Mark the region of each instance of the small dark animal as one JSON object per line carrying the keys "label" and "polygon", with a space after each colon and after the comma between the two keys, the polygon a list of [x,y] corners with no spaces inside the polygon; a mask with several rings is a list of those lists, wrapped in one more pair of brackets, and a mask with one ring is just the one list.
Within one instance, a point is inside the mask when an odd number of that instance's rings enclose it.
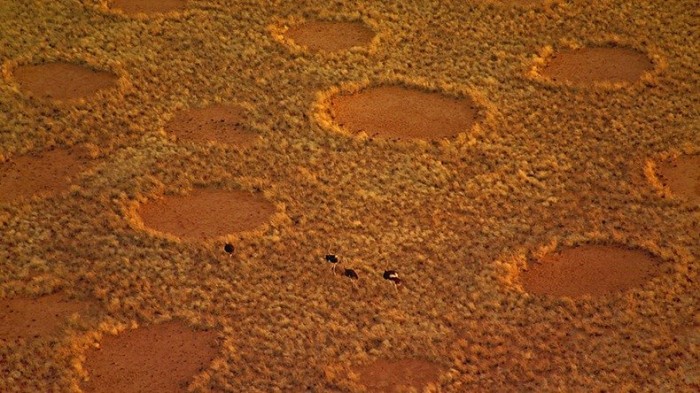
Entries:
{"label": "small dark animal", "polygon": [[235,249],[233,245],[230,243],[226,243],[224,246],[224,251],[229,254],[230,257],[232,257]]}
{"label": "small dark animal", "polygon": [[332,264],[332,266],[331,270],[335,273],[335,269],[337,264],[339,263],[339,258],[335,255],[329,254],[325,256],[325,260],[330,263]]}
{"label": "small dark animal", "polygon": [[351,280],[356,287],[356,281],[360,280],[359,279],[359,277],[357,273],[352,269],[344,269],[343,275]]}
{"label": "small dark animal", "polygon": [[398,287],[402,282],[398,274],[395,270],[388,270],[383,273],[383,278],[392,282],[396,290],[397,289],[398,291]]}

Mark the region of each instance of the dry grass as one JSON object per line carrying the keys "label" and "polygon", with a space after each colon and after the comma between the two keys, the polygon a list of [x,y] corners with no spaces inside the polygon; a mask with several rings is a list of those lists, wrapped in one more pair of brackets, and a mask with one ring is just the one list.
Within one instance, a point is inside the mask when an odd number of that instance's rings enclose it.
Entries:
{"label": "dry grass", "polygon": [[[94,324],[69,323],[62,337],[38,342],[13,343],[0,347],[0,391],[78,391],[87,349],[106,333],[177,318],[196,326],[218,328],[224,343],[217,359],[191,387],[196,391],[361,391],[349,375],[353,367],[382,359],[426,359],[447,370],[437,383],[443,391],[579,391],[606,390],[695,391],[699,384],[700,348],[686,337],[698,326],[699,276],[698,208],[671,198],[654,178],[654,163],[664,157],[700,151],[697,107],[699,59],[693,1],[545,1],[543,6],[498,4],[494,1],[363,2],[190,0],[188,10],[154,18],[130,17],[107,10],[105,0],[16,0],[0,2],[0,55],[4,83],[0,84],[0,161],[54,146],[87,145],[97,164],[80,176],[66,195],[0,206],[0,299],[60,292],[78,300],[94,300],[101,310]],[[335,129],[323,108],[329,94],[387,82],[437,89],[454,96],[471,95],[485,110],[485,119],[470,133],[442,142],[391,142],[352,136]],[[523,291],[517,276],[529,258],[553,249],[590,242],[616,243],[648,251],[665,261],[663,274],[619,297],[574,300],[532,296]],[[132,221],[133,204],[202,186],[263,192],[281,213],[256,236],[230,237],[238,244],[235,258],[220,255],[221,239],[191,243],[141,230]],[[630,86],[557,86],[529,72],[553,49],[617,42],[650,55],[656,69]],[[119,87],[70,106],[28,99],[11,78],[14,66],[64,60],[118,74]],[[247,127],[262,139],[245,151],[219,144],[179,144],[162,129],[179,109],[231,101],[246,108]],[[317,18],[363,22],[378,32],[370,46],[337,53],[310,53],[283,40],[284,25]],[[329,251],[341,255],[363,278],[358,289],[331,274],[322,256]],[[380,277],[385,267],[399,270],[406,286],[398,293]]]}

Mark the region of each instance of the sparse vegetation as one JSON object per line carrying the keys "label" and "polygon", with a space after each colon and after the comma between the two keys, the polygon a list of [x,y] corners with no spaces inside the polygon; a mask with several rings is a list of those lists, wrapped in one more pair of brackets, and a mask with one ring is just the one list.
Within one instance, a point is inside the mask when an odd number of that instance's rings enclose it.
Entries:
{"label": "sparse vegetation", "polygon": [[[697,335],[700,293],[698,207],[678,199],[656,178],[659,160],[700,152],[699,98],[696,3],[680,0],[645,2],[629,0],[513,2],[509,1],[319,1],[189,0],[185,9],[161,15],[132,17],[110,9],[108,0],[8,0],[0,2],[0,165],[25,154],[61,147],[84,146],[94,160],[61,195],[0,204],[0,300],[60,293],[72,300],[94,303],[94,320],[67,320],[59,335],[48,340],[26,340],[0,344],[0,392],[78,391],[86,376],[86,353],[106,335],[177,319],[196,329],[216,329],[221,343],[216,359],[189,386],[194,391],[363,391],[356,370],[380,359],[422,359],[443,371],[431,385],[444,391],[696,391],[700,383],[700,346],[688,336]],[[456,97],[472,97],[485,116],[471,130],[441,141],[387,141],[341,130],[328,110],[329,97],[389,83],[417,87]],[[648,251],[665,262],[659,276],[618,296],[576,299],[535,296],[523,290],[518,275],[530,259],[557,250],[586,243],[617,244]],[[183,195],[196,187],[261,192],[278,212],[262,230],[210,239],[188,241],[147,230],[138,224],[137,207],[163,195]],[[647,54],[656,67],[636,83],[621,85],[561,86],[537,73],[556,49],[599,46],[614,42]],[[63,104],[30,98],[12,78],[15,67],[56,61],[69,62],[118,75],[117,88],[102,90],[89,99]],[[216,104],[232,102],[245,110],[245,129],[261,137],[245,150],[219,143],[180,143],[163,128],[180,110]],[[337,52],[311,52],[285,39],[286,26],[309,20],[361,21],[377,34],[368,46]],[[320,259],[331,249],[362,276],[355,289],[346,278],[328,279],[329,266]],[[389,260],[405,280],[399,292],[380,277]],[[224,242],[236,244],[234,256],[221,255]]]}

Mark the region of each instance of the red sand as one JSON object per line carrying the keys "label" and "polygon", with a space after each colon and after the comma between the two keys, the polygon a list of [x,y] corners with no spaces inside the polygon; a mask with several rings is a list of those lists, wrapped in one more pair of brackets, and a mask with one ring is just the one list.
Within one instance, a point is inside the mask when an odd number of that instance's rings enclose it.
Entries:
{"label": "red sand", "polygon": [[250,146],[256,139],[256,134],[243,130],[240,126],[242,119],[242,109],[234,105],[215,105],[209,107],[184,110],[177,113],[173,119],[165,126],[165,130],[172,133],[181,139],[198,143],[213,141],[240,147]]}
{"label": "red sand", "polygon": [[520,274],[524,289],[532,294],[574,297],[580,297],[585,295],[602,296],[640,286],[656,274],[659,270],[660,260],[643,251],[614,246],[585,245],[566,249],[558,253],[548,255],[536,262],[530,263],[527,270]]}
{"label": "red sand", "polygon": [[682,156],[673,161],[665,162],[659,165],[658,172],[660,179],[663,184],[671,189],[672,193],[695,204],[700,204],[700,155],[690,155],[688,156]]}
{"label": "red sand", "polygon": [[585,48],[573,50],[563,50],[554,54],[550,62],[541,73],[554,81],[567,81],[576,84],[589,84],[597,82],[623,82],[632,83],[638,80],[644,72],[653,69],[653,63],[643,54],[633,49],[616,47],[599,47],[595,48]]}
{"label": "red sand", "polygon": [[125,13],[131,15],[140,14],[138,13],[149,14],[165,13],[171,11],[182,10],[186,8],[187,4],[187,0],[113,0],[109,6],[114,9],[119,9]]}
{"label": "red sand", "polygon": [[331,104],[335,120],[340,125],[355,133],[364,131],[371,136],[390,138],[439,139],[453,136],[471,129],[477,118],[477,109],[471,99],[465,98],[457,99],[440,94],[423,91],[416,89],[397,86],[383,86],[370,88],[351,95],[340,95],[333,98]]}
{"label": "red sand", "polygon": [[87,353],[85,366],[89,379],[80,386],[85,392],[126,393],[157,392],[184,392],[194,376],[208,367],[218,352],[217,335],[214,331],[195,331],[180,322],[170,322],[126,331],[117,336],[104,336],[99,349],[92,349]]}
{"label": "red sand", "polygon": [[411,359],[403,359],[401,360],[378,360],[368,365],[358,367],[354,370],[359,374],[361,384],[365,386],[368,392],[393,392],[406,391],[409,387],[421,391],[430,383],[437,383],[442,368],[434,364],[423,360]]}
{"label": "red sand", "polygon": [[341,22],[319,21],[310,21],[297,26],[290,27],[286,35],[298,45],[307,47],[312,51],[338,51],[347,49],[358,46],[365,46],[369,44],[375,35],[374,31],[362,23],[358,22]]}
{"label": "red sand", "polygon": [[87,311],[90,303],[67,300],[62,294],[53,294],[34,299],[30,298],[0,299],[0,342],[14,340],[19,338],[26,339],[41,339],[49,337],[59,332],[71,315]]}
{"label": "red sand", "polygon": [[0,203],[7,203],[37,195],[53,195],[68,190],[70,185],[70,179],[85,169],[88,162],[87,156],[77,149],[58,149],[37,154],[21,156],[8,162],[0,163]]}
{"label": "red sand", "polygon": [[33,96],[43,99],[52,99],[62,101],[86,98],[101,90],[116,86],[117,76],[110,72],[93,70],[87,67],[69,63],[57,62],[37,65],[25,65],[17,67],[14,71],[14,76],[22,90]]}
{"label": "red sand", "polygon": [[195,189],[190,194],[182,196],[165,196],[163,199],[142,205],[138,212],[146,226],[162,232],[169,233],[182,238],[195,239],[208,239],[233,233],[253,230],[267,222],[275,212],[275,206],[260,195],[242,191],[234,191],[203,189]]}

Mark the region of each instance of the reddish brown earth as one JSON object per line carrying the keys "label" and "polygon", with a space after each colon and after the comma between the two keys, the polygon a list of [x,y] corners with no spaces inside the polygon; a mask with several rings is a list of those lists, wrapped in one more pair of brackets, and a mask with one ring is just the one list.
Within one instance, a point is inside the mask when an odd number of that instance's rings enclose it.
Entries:
{"label": "reddish brown earth", "polygon": [[700,204],[700,155],[686,155],[670,161],[659,164],[658,174],[661,181],[665,186],[669,187],[673,194],[685,199],[694,204]]}
{"label": "reddish brown earth", "polygon": [[332,99],[331,105],[335,120],[338,124],[354,133],[365,131],[368,135],[389,138],[439,139],[454,136],[460,133],[469,131],[477,120],[478,111],[474,102],[468,98],[453,98],[442,94],[423,91],[416,89],[397,86],[380,86],[366,89],[355,94],[337,96]]}
{"label": "reddish brown earth", "polygon": [[365,46],[369,44],[375,35],[374,31],[362,23],[358,22],[311,21],[296,26],[290,27],[286,35],[298,45],[307,47],[310,51],[338,51],[347,49],[358,46]]}
{"label": "reddish brown earth", "polygon": [[89,378],[81,386],[85,392],[105,393],[176,392],[186,392],[188,386],[195,375],[207,368],[218,352],[217,335],[214,331],[196,331],[179,322],[170,322],[126,331],[117,336],[104,336],[99,348],[90,350],[86,355],[85,367]]}
{"label": "reddish brown earth", "polygon": [[441,368],[435,364],[427,361],[415,359],[389,360],[382,359],[364,366],[356,367],[355,372],[360,376],[359,382],[365,386],[368,392],[394,392],[405,391],[410,388],[416,389],[416,391],[421,391],[430,383],[437,383],[441,372]]}
{"label": "reddish brown earth", "polygon": [[233,233],[247,231],[255,229],[268,221],[275,212],[275,206],[260,195],[242,191],[233,191],[206,189],[195,189],[190,194],[179,196],[166,196],[160,200],[144,204],[139,209],[138,213],[146,226],[161,232],[168,233],[182,238],[195,239],[208,239]]}
{"label": "reddish brown earth", "polygon": [[34,97],[64,101],[90,97],[101,90],[115,87],[118,77],[111,72],[94,70],[85,66],[62,62],[34,65],[25,65],[17,67],[14,71],[14,76],[23,91]]}
{"label": "reddish brown earth", "polygon": [[562,50],[553,55],[548,65],[543,69],[542,74],[554,81],[566,81],[576,84],[589,84],[599,82],[622,82],[633,83],[640,79],[643,73],[653,69],[653,64],[647,56],[633,49],[617,47],[596,47],[571,50]]}
{"label": "reddish brown earth", "polygon": [[69,189],[72,178],[88,167],[89,160],[86,154],[77,149],[57,149],[36,154],[32,154],[18,157],[8,162],[0,163],[0,203],[9,203],[24,198],[29,198],[36,195],[52,195],[60,193]]}
{"label": "reddish brown earth", "polygon": [[172,11],[176,11],[185,9],[187,5],[187,0],[113,0],[110,5],[111,8],[120,10],[129,15],[133,15],[141,13],[146,14],[166,13]]}
{"label": "reddish brown earth", "polygon": [[20,339],[42,339],[50,337],[60,332],[61,328],[73,314],[85,313],[89,307],[89,303],[69,300],[59,293],[35,298],[17,298],[0,300],[0,343]]}
{"label": "reddish brown earth", "polygon": [[644,251],[615,246],[589,245],[585,245],[566,249],[561,252],[550,254],[540,260],[530,263],[527,270],[521,273],[521,280],[524,288],[527,292],[538,295],[545,295],[579,297],[586,295],[595,296],[602,296],[640,286],[656,274],[659,270],[661,261],[657,258]]}
{"label": "reddish brown earth", "polygon": [[246,131],[240,125],[243,118],[241,108],[234,105],[216,105],[208,107],[184,110],[177,113],[173,119],[164,127],[166,131],[174,134],[180,139],[200,143],[212,141],[241,147],[245,147],[253,144],[257,137],[254,133]]}

